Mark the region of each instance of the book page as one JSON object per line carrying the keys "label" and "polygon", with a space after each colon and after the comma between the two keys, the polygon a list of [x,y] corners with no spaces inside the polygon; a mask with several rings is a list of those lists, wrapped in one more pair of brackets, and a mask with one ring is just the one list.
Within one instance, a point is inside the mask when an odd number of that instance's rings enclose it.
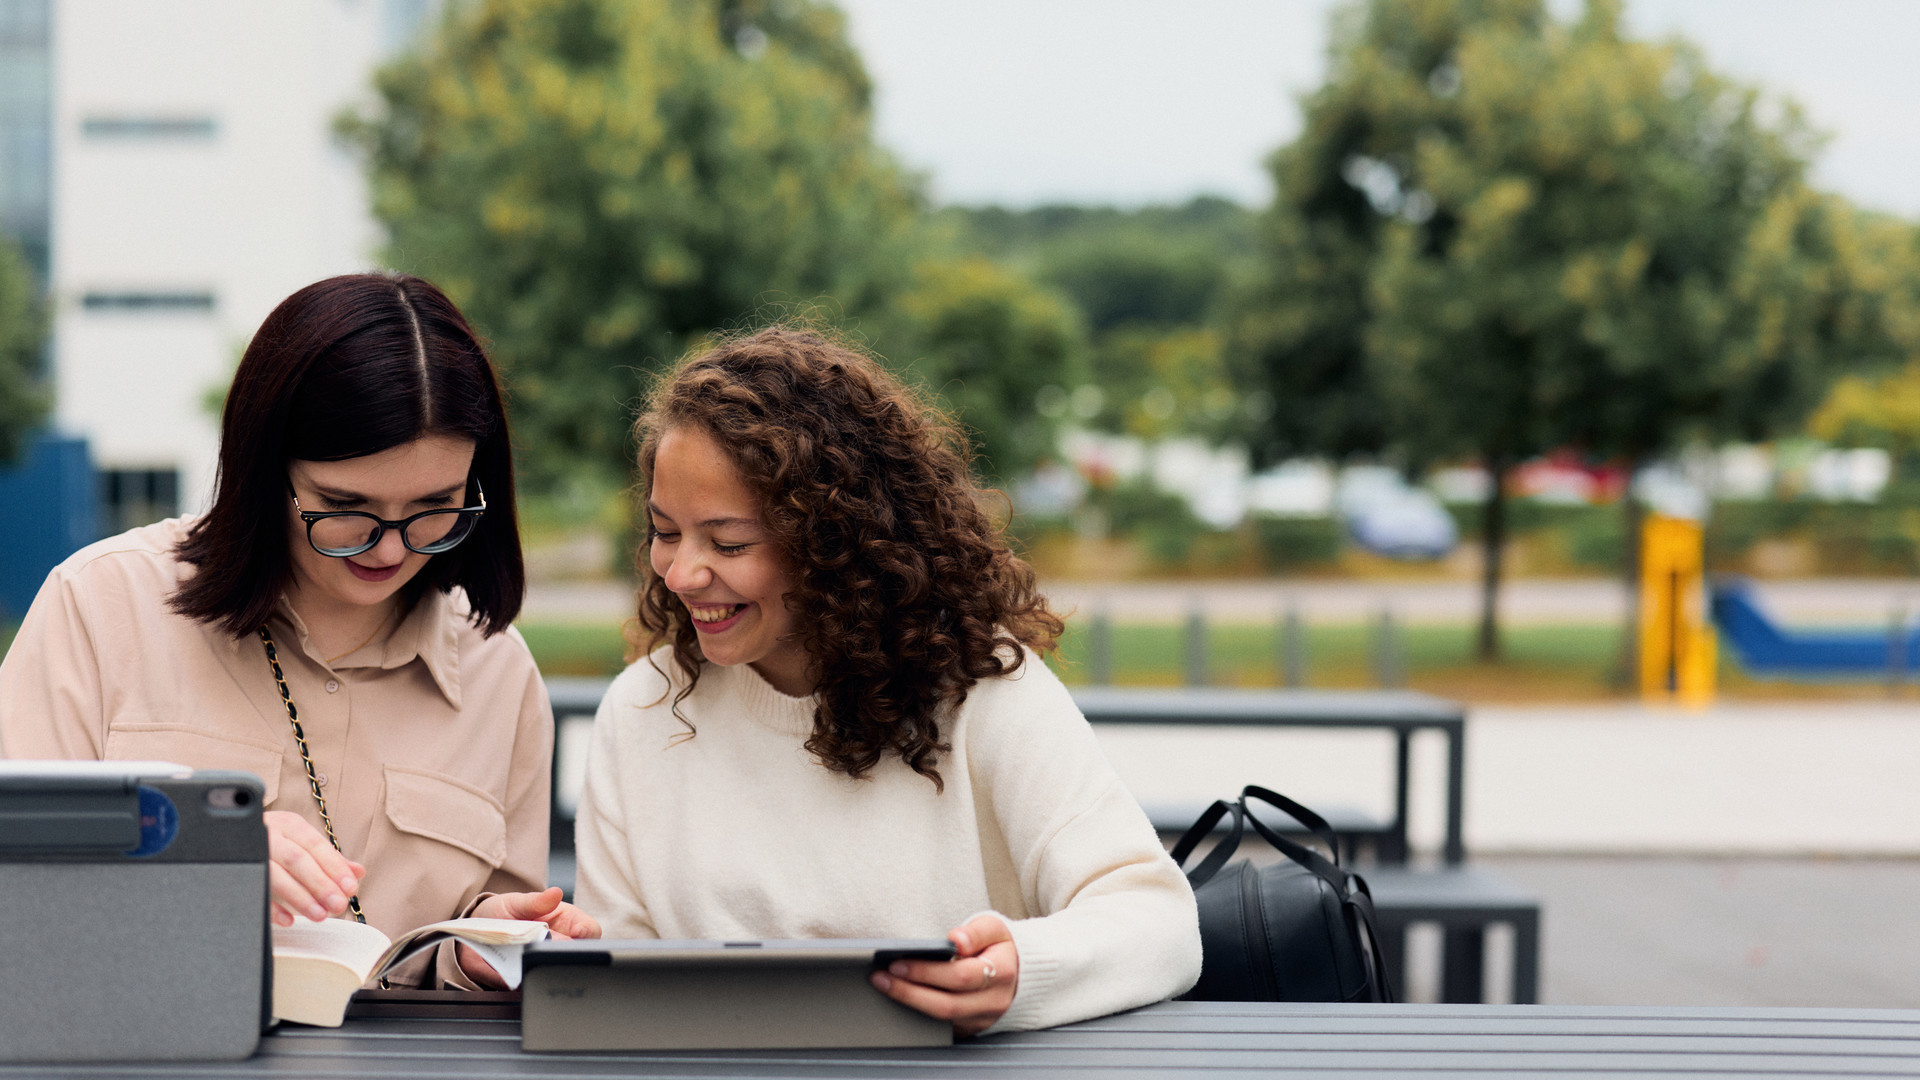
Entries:
{"label": "book page", "polygon": [[272,926],[272,943],[275,956],[291,956],[334,961],[353,971],[361,982],[367,981],[389,944],[387,937],[374,927],[344,919],[328,919],[316,922],[297,916],[291,927]]}
{"label": "book page", "polygon": [[493,960],[510,951],[517,958],[518,951],[526,945],[546,937],[550,932],[547,924],[538,921],[483,918],[465,918],[432,923],[409,931],[398,938],[376,959],[371,973],[383,973],[447,937],[455,937],[486,948],[483,953],[497,970],[501,965]]}

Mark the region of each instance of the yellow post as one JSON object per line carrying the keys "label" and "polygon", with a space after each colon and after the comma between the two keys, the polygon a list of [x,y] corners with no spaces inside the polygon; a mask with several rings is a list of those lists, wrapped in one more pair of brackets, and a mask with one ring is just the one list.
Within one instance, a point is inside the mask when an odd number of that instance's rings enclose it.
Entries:
{"label": "yellow post", "polygon": [[1716,672],[1716,642],[1707,620],[1704,574],[1704,531],[1699,521],[1649,514],[1641,537],[1640,632],[1640,684],[1643,695],[1650,699],[1676,700],[1691,707],[1703,707],[1712,701]]}

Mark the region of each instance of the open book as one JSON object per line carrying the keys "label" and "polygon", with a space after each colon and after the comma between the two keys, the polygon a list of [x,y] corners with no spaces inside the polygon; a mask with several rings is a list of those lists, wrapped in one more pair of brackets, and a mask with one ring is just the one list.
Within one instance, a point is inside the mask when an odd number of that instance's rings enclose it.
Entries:
{"label": "open book", "polygon": [[469,944],[513,987],[519,984],[520,952],[526,945],[546,937],[550,928],[543,922],[482,918],[465,918],[432,923],[412,930],[392,940],[376,928],[342,918],[316,922],[298,918],[291,927],[273,926],[273,1015],[278,1019],[318,1026],[340,1026],[352,993],[368,981],[451,936]]}

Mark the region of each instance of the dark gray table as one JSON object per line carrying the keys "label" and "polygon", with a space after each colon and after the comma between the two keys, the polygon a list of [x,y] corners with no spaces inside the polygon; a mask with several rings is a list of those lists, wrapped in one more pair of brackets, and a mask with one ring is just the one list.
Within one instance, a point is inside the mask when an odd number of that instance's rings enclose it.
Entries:
{"label": "dark gray table", "polygon": [[1459,703],[1415,691],[1353,691],[1199,688],[1151,689],[1099,686],[1072,688],[1074,700],[1090,722],[1108,724],[1338,728],[1389,730],[1396,736],[1395,810],[1389,826],[1390,840],[1377,855],[1383,863],[1406,861],[1412,736],[1423,729],[1440,731],[1448,744],[1447,805],[1443,859],[1450,865],[1465,861],[1463,834],[1465,712]]}
{"label": "dark gray table", "polygon": [[1479,1075],[1661,1077],[1920,1075],[1920,1011],[1891,1010],[1470,1006],[1368,1006],[1170,1003],[1053,1030],[989,1038],[937,1049],[781,1052],[536,1055],[520,1052],[516,1022],[481,1020],[351,1020],[340,1030],[294,1028],[266,1038],[257,1057],[241,1063],[0,1067],[4,1076],[145,1077],[841,1077],[1322,1075],[1346,1078]]}

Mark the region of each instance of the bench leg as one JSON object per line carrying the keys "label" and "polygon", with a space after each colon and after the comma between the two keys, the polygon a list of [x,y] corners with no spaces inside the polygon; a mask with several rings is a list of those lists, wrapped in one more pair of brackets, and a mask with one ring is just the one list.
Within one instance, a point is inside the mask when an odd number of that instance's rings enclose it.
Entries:
{"label": "bench leg", "polygon": [[1443,1003],[1482,1003],[1484,999],[1484,957],[1485,933],[1482,927],[1448,928],[1443,935],[1442,958],[1442,990],[1441,999]]}
{"label": "bench leg", "polygon": [[1380,946],[1388,980],[1397,1001],[1403,1003],[1409,1000],[1409,992],[1407,958],[1407,941],[1408,925],[1381,925],[1380,930]]}
{"label": "bench leg", "polygon": [[1514,969],[1513,1004],[1539,1004],[1539,961],[1540,939],[1539,915],[1537,911],[1513,920],[1514,936]]}

